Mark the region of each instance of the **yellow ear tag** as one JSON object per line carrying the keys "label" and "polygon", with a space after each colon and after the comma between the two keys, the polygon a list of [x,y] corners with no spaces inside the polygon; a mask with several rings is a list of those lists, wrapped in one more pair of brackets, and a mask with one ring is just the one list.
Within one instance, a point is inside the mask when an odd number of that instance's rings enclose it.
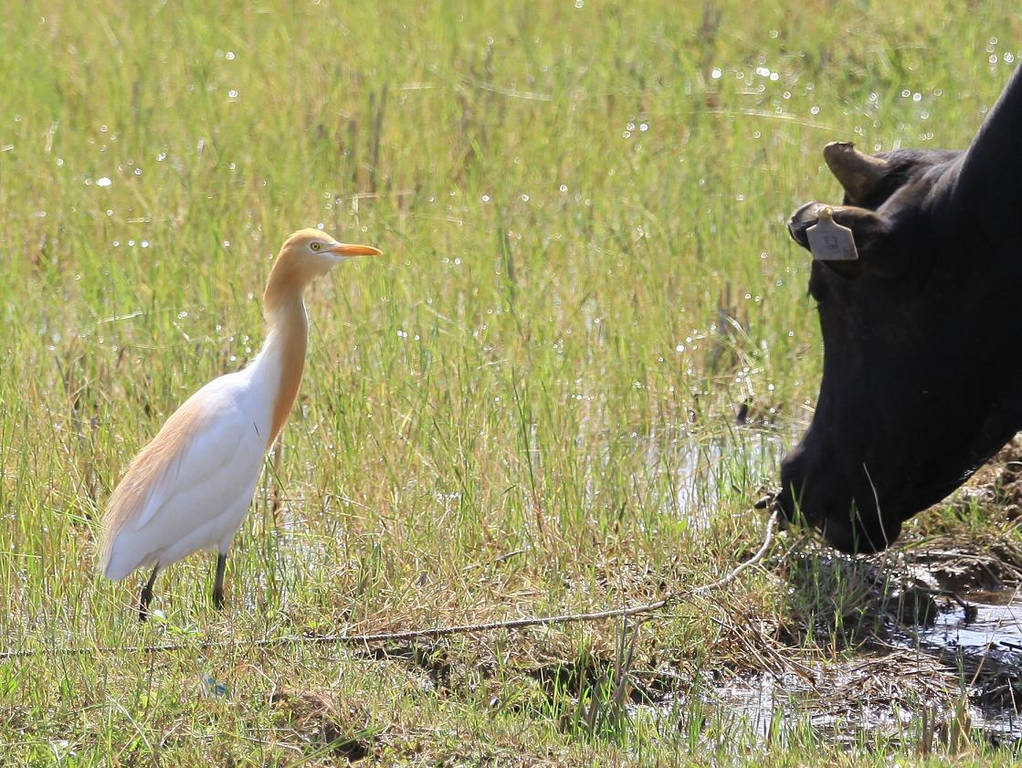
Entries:
{"label": "yellow ear tag", "polygon": [[827,261],[851,261],[859,259],[852,230],[837,223],[833,219],[833,210],[829,207],[825,207],[820,213],[816,224],[808,228],[806,232],[811,252],[814,260]]}

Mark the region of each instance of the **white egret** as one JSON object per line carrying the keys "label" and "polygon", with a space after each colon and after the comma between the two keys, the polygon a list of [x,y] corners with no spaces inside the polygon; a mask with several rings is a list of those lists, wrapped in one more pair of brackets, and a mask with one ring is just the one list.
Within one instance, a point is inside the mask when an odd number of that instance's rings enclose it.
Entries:
{"label": "white egret", "polygon": [[154,439],[139,452],[111,496],[103,520],[100,568],[110,580],[120,580],[142,566],[152,569],[139,598],[139,620],[146,619],[155,579],[160,570],[196,551],[217,549],[218,554],[212,602],[218,610],[224,605],[223,585],[227,554],[233,538],[251,502],[265,455],[286,421],[300,389],[309,331],[303,291],[311,282],[350,256],[381,254],[373,246],[342,244],[317,229],[303,229],[291,235],[283,245],[269,274],[262,302],[269,332],[261,350],[245,369],[216,378],[189,397],[168,419]]}

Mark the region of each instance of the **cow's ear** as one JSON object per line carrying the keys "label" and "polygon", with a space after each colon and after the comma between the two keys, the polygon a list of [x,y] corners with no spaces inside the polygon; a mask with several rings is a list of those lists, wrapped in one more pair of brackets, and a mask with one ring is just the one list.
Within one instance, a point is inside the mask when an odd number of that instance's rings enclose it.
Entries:
{"label": "cow's ear", "polygon": [[889,256],[890,221],[880,213],[856,206],[832,206],[817,202],[805,204],[794,213],[788,225],[791,236],[801,246],[811,251],[808,230],[819,222],[821,218],[829,213],[835,223],[850,230],[858,257],[854,260],[829,261],[820,259],[842,275],[855,276],[865,271],[894,275],[898,270],[898,265],[892,262]]}
{"label": "cow's ear", "polygon": [[793,239],[804,248],[810,249],[807,231],[819,222],[828,210],[836,223],[851,230],[855,240],[856,248],[860,254],[865,250],[871,250],[888,236],[890,229],[890,221],[880,213],[856,206],[836,206],[814,201],[801,206],[791,217],[788,228]]}
{"label": "cow's ear", "polygon": [[823,149],[824,158],[829,168],[845,190],[848,202],[863,205],[878,191],[889,171],[887,160],[859,152],[851,142],[831,142]]}

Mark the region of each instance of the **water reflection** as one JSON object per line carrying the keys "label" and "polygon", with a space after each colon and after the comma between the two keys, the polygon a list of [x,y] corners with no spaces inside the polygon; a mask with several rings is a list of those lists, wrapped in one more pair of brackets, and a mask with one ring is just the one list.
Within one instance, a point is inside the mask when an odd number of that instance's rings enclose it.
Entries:
{"label": "water reflection", "polygon": [[781,427],[739,426],[719,434],[699,435],[680,429],[675,434],[651,433],[645,440],[645,466],[652,475],[650,486],[660,489],[661,496],[659,505],[666,513],[681,517],[700,527],[705,527],[728,497],[754,492],[759,485],[772,482],[782,457],[795,442],[804,425],[785,425]]}
{"label": "water reflection", "polygon": [[951,648],[976,649],[982,650],[993,644],[1022,651],[1022,602],[1017,591],[971,593],[964,598],[975,611],[975,615],[966,615],[965,609],[954,603],[949,611],[939,615],[933,627],[920,632],[920,640],[929,643],[938,643]]}
{"label": "water reflection", "polygon": [[940,613],[932,628],[918,628],[918,647],[952,661],[958,669],[971,697],[970,715],[973,727],[982,730],[996,743],[1013,743],[1022,738],[1022,722],[1019,718],[1019,704],[1016,699],[1022,675],[1022,598],[1018,589],[969,593],[962,596],[969,608],[952,602],[947,611]]}

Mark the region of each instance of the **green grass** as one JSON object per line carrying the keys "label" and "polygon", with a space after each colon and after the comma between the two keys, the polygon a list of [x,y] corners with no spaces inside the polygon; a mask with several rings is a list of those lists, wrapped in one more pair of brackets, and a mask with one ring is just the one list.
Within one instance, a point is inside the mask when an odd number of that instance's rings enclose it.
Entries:
{"label": "green grass", "polygon": [[[773,482],[781,449],[807,420],[820,375],[820,341],[806,287],[808,260],[786,237],[785,217],[805,199],[838,197],[819,151],[828,140],[852,137],[866,147],[963,146],[1012,70],[1004,58],[1022,31],[1015,3],[899,3],[621,3],[226,3],[75,3],[58,0],[6,7],[0,20],[0,311],[4,365],[0,371],[0,637],[4,649],[128,645],[183,637],[195,650],[161,655],[40,656],[0,663],[0,753],[7,764],[330,764],[345,757],[342,742],[363,740],[369,761],[439,764],[768,764],[916,762],[915,748],[864,733],[849,746],[797,717],[778,723],[765,742],[737,714],[693,694],[692,677],[720,663],[735,605],[773,622],[783,613],[783,585],[752,572],[716,603],[687,605],[640,628],[632,668],[655,669],[661,661],[688,675],[676,706],[635,713],[619,699],[620,625],[606,624],[467,637],[429,645],[412,659],[308,645],[259,651],[248,642],[285,634],[376,631],[615,606],[713,580],[758,546],[762,520],[748,508],[760,488]],[[154,604],[167,618],[139,627],[131,610],[140,577],[114,586],[94,574],[96,524],[104,502],[130,458],[192,389],[252,357],[263,337],[258,298],[273,255],[290,230],[318,223],[339,239],[374,243],[387,255],[346,265],[311,290],[312,343],[300,404],[283,435],[279,472],[263,481],[228,562],[228,610],[219,615],[207,605],[213,559],[195,556],[161,575]],[[732,427],[735,406],[745,400],[780,433]],[[565,663],[598,675],[545,685],[539,672]],[[231,651],[200,650],[202,639],[240,641]],[[975,753],[977,764],[1011,763],[1010,753]],[[721,332],[722,307],[740,322]]]}

